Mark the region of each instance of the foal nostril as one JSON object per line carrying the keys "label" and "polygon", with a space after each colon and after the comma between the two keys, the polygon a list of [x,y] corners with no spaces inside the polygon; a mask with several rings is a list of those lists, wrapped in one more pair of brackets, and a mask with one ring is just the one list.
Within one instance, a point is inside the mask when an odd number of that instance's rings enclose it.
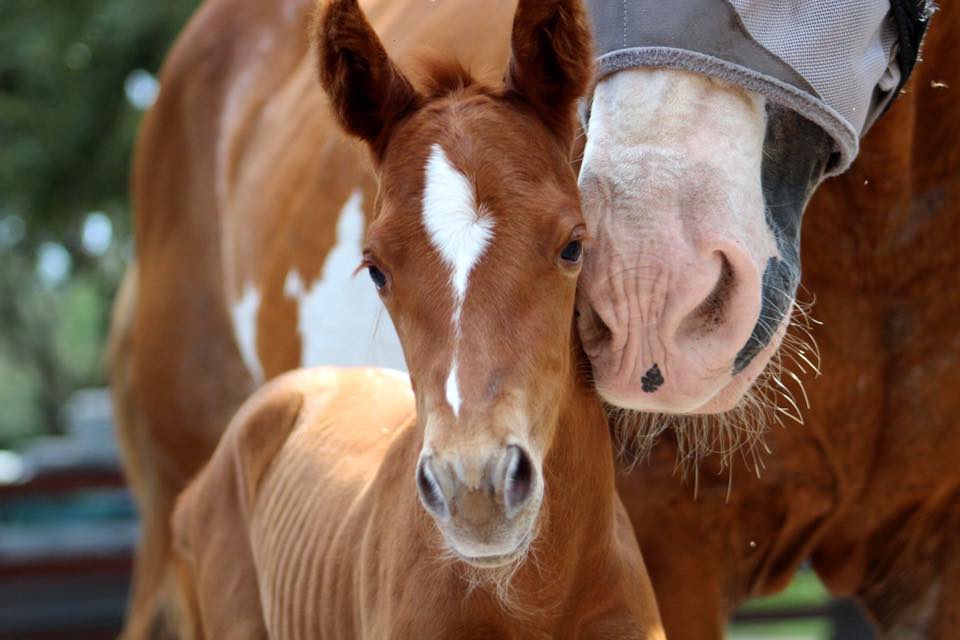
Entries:
{"label": "foal nostril", "polygon": [[417,471],[417,487],[421,501],[426,509],[438,518],[446,518],[449,513],[447,503],[433,469],[431,456],[425,456],[420,461]]}
{"label": "foal nostril", "polygon": [[507,509],[508,516],[512,516],[527,503],[533,492],[534,473],[532,464],[529,457],[523,449],[512,444],[507,450],[506,470],[503,485],[504,502]]}

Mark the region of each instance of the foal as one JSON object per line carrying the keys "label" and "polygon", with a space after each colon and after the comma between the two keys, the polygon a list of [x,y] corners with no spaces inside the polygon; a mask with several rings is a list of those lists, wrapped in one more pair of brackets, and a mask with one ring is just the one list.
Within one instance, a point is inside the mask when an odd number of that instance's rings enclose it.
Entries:
{"label": "foal", "polygon": [[386,371],[324,369],[294,372],[272,382],[245,404],[228,429],[211,461],[180,498],[174,519],[187,636],[222,638],[661,638],[656,602],[628,518],[614,490],[614,460],[606,420],[593,391],[578,373],[584,361],[572,322],[584,230],[570,157],[576,99],[584,92],[591,73],[587,27],[579,2],[520,0],[513,28],[513,51],[504,89],[484,88],[453,67],[433,68],[427,93],[418,93],[388,57],[355,1],[334,1],[321,16],[317,33],[322,82],[343,126],[369,143],[380,179],[376,219],[368,232],[364,265],[398,329],[413,386]]}

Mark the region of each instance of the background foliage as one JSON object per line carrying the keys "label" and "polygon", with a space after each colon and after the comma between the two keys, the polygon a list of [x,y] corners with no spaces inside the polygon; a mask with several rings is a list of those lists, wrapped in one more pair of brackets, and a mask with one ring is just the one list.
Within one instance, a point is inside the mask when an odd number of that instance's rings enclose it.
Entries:
{"label": "background foliage", "polygon": [[130,154],[140,116],[156,92],[155,75],[169,46],[197,4],[197,0],[1,0],[0,5],[0,448],[29,436],[58,430],[58,410],[73,389],[104,384],[102,353],[111,300],[131,251],[129,203],[127,189]]}

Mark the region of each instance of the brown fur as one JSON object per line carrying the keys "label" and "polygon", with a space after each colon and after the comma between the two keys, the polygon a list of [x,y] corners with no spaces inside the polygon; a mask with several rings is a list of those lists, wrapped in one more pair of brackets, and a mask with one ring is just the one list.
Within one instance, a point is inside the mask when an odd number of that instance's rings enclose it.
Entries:
{"label": "brown fur", "polygon": [[[382,153],[385,142],[383,136],[402,119],[421,106],[420,96],[382,48],[371,25],[367,21],[352,19],[359,8],[357,0],[332,0],[318,14],[315,30],[319,33],[316,39],[321,83],[327,88],[328,94],[338,97],[332,103],[339,121],[346,131],[370,142],[376,156]],[[372,61],[369,66],[359,66],[353,63],[358,59]],[[376,43],[376,50],[370,51],[371,43]]]}
{"label": "brown fur", "polygon": [[810,408],[796,394],[803,423],[772,427],[765,436],[769,447],[759,479],[752,466],[734,458],[732,489],[716,455],[699,470],[699,496],[695,500],[693,485],[681,486],[674,472],[675,441],[669,435],[653,452],[649,466],[639,466],[617,483],[632,517],[655,587],[669,638],[697,640],[722,637],[727,617],[748,597],[774,593],[784,587],[804,560],[812,557],[814,569],[834,594],[856,597],[877,625],[881,638],[960,638],[960,469],[955,462],[960,454],[960,341],[957,275],[960,271],[960,109],[960,73],[952,44],[960,34],[960,11],[946,4],[933,19],[922,62],[905,92],[865,138],[860,156],[848,174],[824,183],[806,212],[803,233],[804,286],[815,297],[813,334],[820,348],[822,375],[803,375]]}
{"label": "brown fur", "polygon": [[243,425],[222,441],[215,457],[178,500],[179,507],[174,519],[178,551],[175,562],[180,609],[180,636],[184,638],[266,638],[252,551],[245,533],[264,476],[299,417],[303,404],[303,396],[295,392],[286,394],[267,391],[253,409],[242,410],[234,420]]}
{"label": "brown fur", "polygon": [[[906,628],[925,629],[932,638],[956,637],[960,552],[948,534],[957,527],[955,414],[957,292],[946,286],[957,269],[956,177],[960,172],[956,108],[960,79],[949,44],[959,36],[957,9],[946,6],[936,17],[922,63],[908,90],[866,138],[861,157],[849,174],[826,183],[806,213],[804,244],[805,285],[816,297],[817,336],[823,355],[823,376],[805,381],[812,408],[803,412],[806,426],[773,427],[767,437],[772,452],[759,480],[748,466],[735,463],[732,490],[717,460],[707,460],[699,473],[700,499],[673,474],[674,454],[669,434],[654,452],[650,465],[639,467],[618,483],[644,547],[670,638],[718,638],[727,615],[747,596],[779,590],[808,555],[835,592],[858,594],[891,637]],[[278,4],[243,0],[208,0],[174,49],[163,71],[163,91],[141,134],[134,174],[139,289],[129,348],[116,357],[131,375],[114,393],[135,412],[120,412],[120,430],[130,434],[126,463],[145,512],[145,541],[139,552],[161,565],[168,545],[166,523],[172,496],[209,456],[225,423],[252,387],[231,334],[224,299],[224,259],[242,254],[242,274],[264,287],[258,344],[267,379],[298,365],[299,346],[294,303],[282,295],[283,276],[294,267],[309,281],[318,275],[333,241],[334,220],[354,185],[361,185],[368,217],[375,189],[365,152],[331,126],[304,35],[312,2],[301,0],[291,21]],[[513,2],[480,2],[469,12],[454,2],[405,4],[371,0],[363,5],[402,69],[421,47],[452,53],[485,82],[494,82],[508,55],[504,42],[488,34],[508,32]],[[145,629],[160,582],[144,557],[138,563],[130,630]],[[257,46],[268,34],[274,43],[267,52]],[[275,250],[265,251],[256,239],[267,238]]]}
{"label": "brown fur", "polygon": [[465,638],[663,638],[629,521],[614,493],[610,441],[601,412],[588,391],[570,392],[549,462],[550,500],[534,553],[512,576],[510,592],[517,609],[505,609],[485,581],[473,587],[471,570],[460,561],[446,558],[438,531],[418,503],[412,477],[423,435],[413,416],[414,402],[406,383],[373,369],[321,369],[293,372],[271,383],[242,407],[210,463],[180,499],[175,518],[182,599],[190,604],[184,622],[184,638]]}
{"label": "brown fur", "polygon": [[[334,601],[312,617],[331,625],[334,638],[364,635],[351,611],[362,605],[380,638],[388,629],[397,637],[482,636],[657,637],[659,626],[653,596],[625,513],[615,497],[609,438],[597,401],[582,387],[571,387],[574,278],[555,261],[581,216],[569,157],[575,101],[590,75],[585,21],[578,3],[559,2],[563,20],[551,21],[558,59],[545,61],[545,49],[512,66],[507,89],[474,81],[451,66],[442,67],[425,94],[416,92],[363,25],[356,2],[328,4],[319,36],[320,75],[341,125],[368,141],[381,179],[375,206],[379,223],[367,242],[394,278],[386,300],[410,356],[423,415],[436,384],[450,317],[444,273],[410,211],[419,211],[425,154],[430,141],[442,143],[453,163],[470,174],[481,199],[497,216],[498,242],[485,254],[491,268],[476,272],[465,314],[464,341],[493,340],[489,348],[471,349],[461,364],[466,399],[506,411],[522,388],[544,445],[547,492],[531,562],[519,564],[507,585],[508,607],[490,574],[444,558],[436,544],[437,532],[417,504],[413,473],[423,425],[406,429],[401,452],[369,459],[365,473],[391,479],[366,501],[389,513],[373,519],[330,511],[315,531],[344,517],[345,527],[391,527],[382,543],[359,545],[353,534],[335,548],[343,563],[315,565],[336,580],[366,570],[366,589],[336,589]],[[129,326],[131,349],[117,355],[118,370],[132,362],[131,382],[116,389],[122,398],[138,398],[145,420],[122,422],[121,429],[143,441],[124,457],[141,472],[142,460],[167,462],[163,474],[130,474],[139,485],[151,482],[170,496],[203,464],[226,421],[221,418],[251,386],[233,341],[225,306],[228,289],[260,270],[265,274],[259,345],[267,378],[295,366],[298,349],[288,301],[277,293],[292,267],[312,280],[332,240],[327,229],[346,193],[358,181],[372,188],[369,173],[358,150],[324,119],[325,103],[311,81],[311,65],[284,48],[265,65],[248,54],[268,23],[283,31],[280,9],[234,2],[211,2],[197,15],[166,68],[163,95],[144,128],[136,168],[139,294]],[[254,564],[259,547],[236,533],[246,531],[261,472],[269,475],[289,417],[298,412],[293,396],[274,389],[252,401],[208,468],[184,496],[177,520],[181,552],[169,573],[169,531],[157,523],[170,513],[166,502],[139,491],[148,526],[126,635],[145,637],[175,608],[182,632],[199,637],[261,637],[276,619],[308,622],[299,611],[279,611],[250,580],[268,569]],[[378,435],[383,415],[355,389],[325,411],[345,439],[325,439],[336,459],[354,455],[355,439]],[[392,590],[411,584],[410,565],[424,572],[425,601],[372,606],[368,598],[380,571],[365,558],[372,552],[388,571],[383,587]],[[453,26],[492,20],[503,33],[509,4],[483,7],[483,17],[436,15],[421,26],[415,13],[385,27],[388,34],[417,25],[412,41],[435,31],[434,23]],[[303,244],[256,249],[230,270],[231,250],[279,234]],[[504,49],[482,44],[466,59],[488,67]],[[478,415],[463,423],[468,434],[509,424]],[[358,490],[355,485],[345,494],[303,504],[305,509],[330,508]],[[253,45],[222,55],[224,32]],[[503,289],[503,283],[518,277],[538,278],[538,285]],[[277,181],[249,180],[267,165],[279,170]],[[560,78],[537,73],[535,66],[546,62],[566,71]],[[553,91],[563,100],[546,109],[540,94]],[[475,376],[494,371],[474,398]],[[518,344],[543,346],[518,360]],[[345,418],[345,404],[356,406],[363,417]],[[202,372],[202,382],[182,378],[187,371]],[[516,33],[531,31],[520,12]],[[195,126],[218,137],[197,140]],[[327,172],[314,170],[318,160],[332,162]],[[559,32],[573,28],[581,34],[571,40]],[[181,586],[172,593],[164,588],[172,578]],[[597,442],[577,443],[581,431]],[[374,3],[371,15],[390,10]],[[323,404],[316,388],[309,401]],[[306,21],[305,3],[296,23]]]}
{"label": "brown fur", "polygon": [[[375,222],[366,241],[366,261],[389,275],[380,292],[402,338],[416,393],[394,375],[371,369],[319,369],[292,373],[271,383],[240,410],[209,465],[185,491],[174,517],[185,628],[195,637],[428,638],[496,637],[605,638],[663,638],[653,595],[625,510],[615,495],[611,438],[598,400],[577,372],[576,359],[582,358],[572,325],[577,267],[558,260],[561,251],[583,225],[569,161],[570,129],[548,130],[528,108],[518,110],[515,96],[469,85],[428,100],[414,93],[399,100],[390,87],[409,87],[386,56],[372,32],[355,2],[335,2],[328,7],[318,30],[322,80],[344,127],[363,136],[373,150],[380,182]],[[519,516],[504,518],[487,508],[501,491],[495,487],[458,503],[431,521],[419,504],[415,470],[427,446],[435,459],[445,452],[464,470],[479,451],[503,452],[507,442],[522,443],[547,488],[530,549],[507,565],[489,569],[459,558],[445,526],[479,508],[467,521],[485,517],[498,527],[510,527]],[[470,273],[470,287],[453,336],[448,269],[439,262],[422,219],[425,154],[439,144],[473,181],[476,199],[495,228],[492,241]],[[458,358],[463,405],[454,412],[442,401],[444,380],[457,339],[464,349]],[[588,48],[558,63],[590,69]],[[512,73],[528,74],[527,65],[558,64],[541,56],[512,66]],[[584,18],[567,3],[557,3],[580,21],[564,28],[586,33]],[[577,94],[572,92],[553,112],[571,112]],[[343,31],[364,34],[337,51]],[[526,82],[523,101],[541,91],[533,81]],[[360,105],[354,97],[370,88]]]}

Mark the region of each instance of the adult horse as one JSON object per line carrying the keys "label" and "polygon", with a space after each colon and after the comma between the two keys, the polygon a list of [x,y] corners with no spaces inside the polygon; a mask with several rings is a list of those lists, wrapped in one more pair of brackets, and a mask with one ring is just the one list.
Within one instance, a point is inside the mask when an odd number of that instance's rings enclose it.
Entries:
{"label": "adult horse", "polygon": [[[114,385],[127,467],[145,517],[133,602],[137,610],[151,610],[168,550],[167,522],[173,496],[207,459],[231,413],[258,383],[301,364],[358,362],[379,355],[381,362],[400,364],[400,353],[387,325],[373,331],[378,302],[362,281],[353,292],[338,286],[359,262],[361,233],[372,209],[373,183],[365,153],[334,130],[314,78],[305,35],[312,1],[210,0],[199,12],[166,63],[160,97],[143,128],[134,173],[138,259],[125,285],[114,328]],[[688,72],[680,62],[668,69],[609,69],[589,104],[588,140],[581,182],[595,247],[586,266],[580,318],[600,392],[625,407],[666,412],[710,413],[734,406],[777,348],[799,270],[797,254],[799,212],[831,162],[835,149],[847,149],[829,124],[796,117],[757,83],[751,90]],[[486,34],[507,32],[513,2],[464,4],[410,1],[366,3],[365,8],[402,66],[424,46],[453,53],[478,69],[499,69],[508,56],[504,42]],[[376,347],[353,351],[357,335],[382,339]],[[131,621],[131,636],[145,631],[150,617]],[[868,86],[887,71],[886,60]],[[336,309],[351,309],[346,322]],[[624,41],[633,32],[625,20]]]}
{"label": "adult horse", "polygon": [[805,213],[803,255],[805,287],[816,296],[814,334],[820,349],[821,376],[806,378],[809,407],[797,403],[804,425],[771,429],[765,437],[771,452],[758,476],[754,465],[734,460],[732,483],[718,456],[705,461],[699,473],[697,494],[678,483],[674,471],[677,443],[670,434],[653,452],[651,460],[620,479],[621,495],[631,512],[670,638],[720,638],[729,615],[745,598],[781,590],[807,558],[832,593],[857,598],[884,638],[960,638],[960,470],[955,462],[960,454],[960,347],[958,275],[960,271],[960,102],[957,98],[960,76],[952,46],[960,35],[960,10],[949,4],[940,10],[924,46],[924,59],[901,97],[870,131],[850,171],[823,184]]}
{"label": "adult horse", "polygon": [[[626,511],[615,492],[612,439],[600,401],[586,376],[573,319],[584,228],[570,155],[576,129],[575,106],[593,76],[589,29],[578,0],[519,3],[513,26],[514,51],[503,88],[479,85],[457,68],[428,66],[430,93],[417,92],[392,63],[354,0],[334,0],[318,20],[317,43],[323,84],[342,126],[370,144],[378,177],[377,217],[364,242],[364,263],[401,337],[411,377],[369,368],[321,368],[282,375],[244,404],[207,465],[179,499],[175,517],[180,582],[192,623],[185,637],[198,638],[558,638],[664,640],[656,603]],[[531,39],[545,44],[536,50],[523,46]]]}

